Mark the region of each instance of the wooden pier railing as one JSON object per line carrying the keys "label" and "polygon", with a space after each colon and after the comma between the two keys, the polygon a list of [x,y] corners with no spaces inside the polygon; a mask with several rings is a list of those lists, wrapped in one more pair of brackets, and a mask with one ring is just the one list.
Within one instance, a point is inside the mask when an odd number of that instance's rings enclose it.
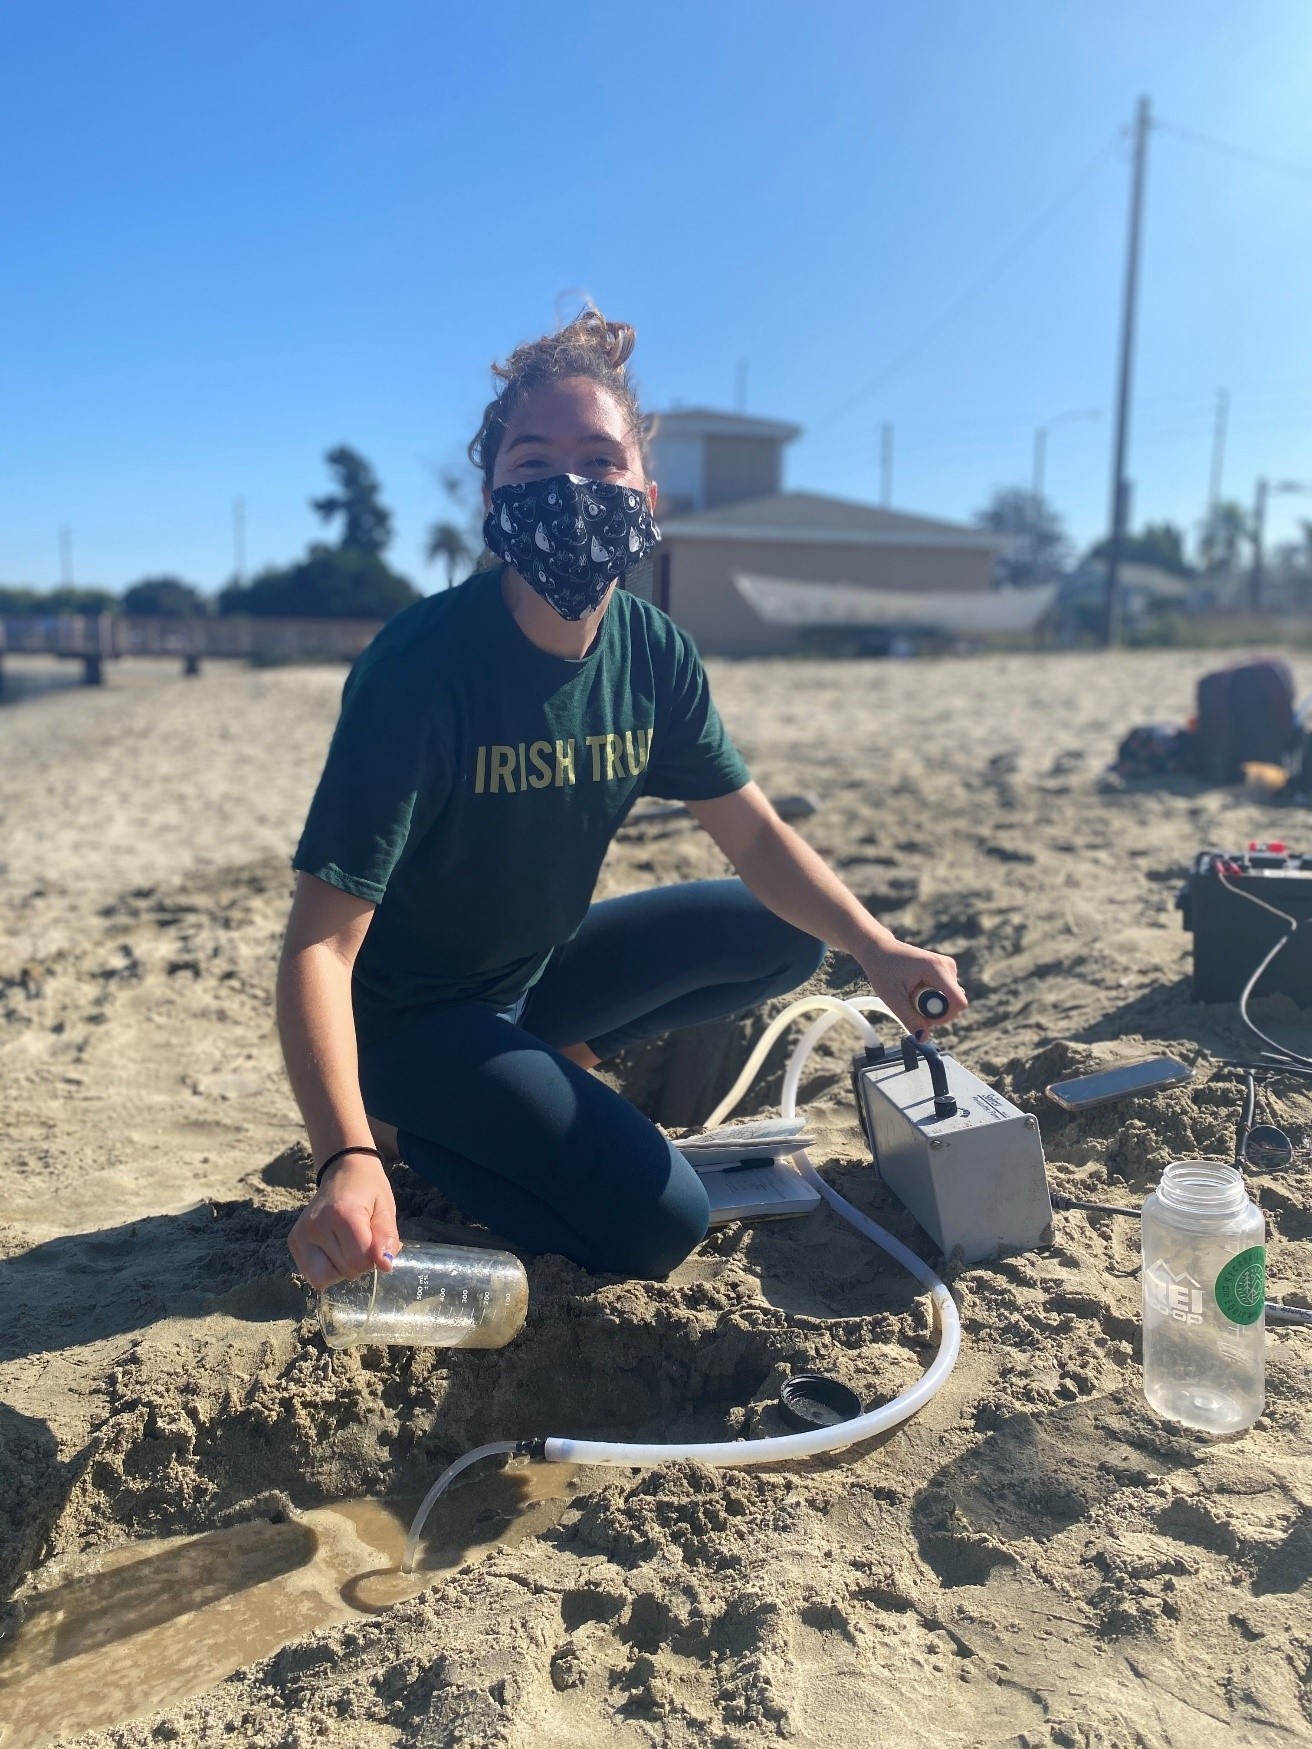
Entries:
{"label": "wooden pier railing", "polygon": [[208,617],[130,616],[110,613],[0,616],[0,688],[5,656],[42,655],[83,662],[86,684],[102,684],[105,662],[124,657],[169,657],[181,660],[187,674],[198,674],[203,659],[243,659],[272,662],[305,660],[352,661],[367,646],[384,622],[378,620],[269,618],[239,615]]}

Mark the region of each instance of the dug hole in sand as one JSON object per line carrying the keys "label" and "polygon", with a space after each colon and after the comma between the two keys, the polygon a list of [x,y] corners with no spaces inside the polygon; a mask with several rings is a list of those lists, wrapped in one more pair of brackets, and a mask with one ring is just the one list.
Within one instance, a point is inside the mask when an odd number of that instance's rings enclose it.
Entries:
{"label": "dug hole in sand", "polygon": [[[926,1298],[893,1263],[824,1209],[801,1221],[719,1231],[665,1284],[594,1279],[556,1258],[530,1261],[530,1320],[507,1350],[475,1354],[367,1349],[328,1356],[290,1274],[284,1238],[306,1193],[307,1167],[273,1032],[270,990],[290,884],[286,864],[335,716],[341,670],[213,671],[192,682],[125,664],[106,689],[47,696],[0,714],[0,1067],[7,1099],[0,1209],[0,1541],[10,1635],[0,1661],[0,1749],[82,1730],[88,1744],[422,1745],[1143,1745],[1312,1742],[1312,1417],[1305,1333],[1269,1333],[1267,1413],[1244,1439],[1212,1443],[1154,1419],[1139,1393],[1137,1231],[1127,1222],[1059,1212],[1052,1249],[956,1275],[965,1344],[955,1374],[926,1411],[886,1440],[835,1459],[763,1471],[476,1471],[435,1510],[413,1595],[395,1571],[403,1520],[444,1462],[481,1441],[552,1433],[699,1439],[780,1431],[773,1398],[788,1371],[830,1371],[874,1405],[914,1381],[935,1347]],[[1203,659],[1178,654],[711,666],[721,710],[765,787],[822,799],[803,830],[877,913],[910,939],[956,954],[973,1001],[952,1048],[1042,1123],[1054,1189],[1138,1202],[1169,1158],[1229,1150],[1241,1085],[1213,1062],[1242,1044],[1232,1011],[1192,1006],[1173,886],[1199,846],[1297,834],[1293,816],[1227,791],[1109,792],[1100,769],[1146,697],[1187,699]],[[613,1078],[673,1129],[700,1121],[733,1080],[761,1018],[693,1030],[632,1055]],[[917,1249],[927,1245],[867,1165],[846,1083],[851,1040],[841,1028],[826,1038],[803,1084],[819,1167],[840,1192]],[[1254,1183],[1268,1222],[1272,1296],[1306,1304],[1312,1254],[1307,1095],[1278,1082],[1269,1109],[1300,1145],[1293,1171]],[[1198,1060],[1190,1086],[1073,1117],[1042,1098],[1046,1083],[1142,1046]],[[604,871],[602,893],[724,872],[714,845],[684,821],[625,831]],[[404,1173],[397,1200],[408,1237],[483,1239]],[[860,987],[855,965],[831,956],[815,987],[842,994]],[[781,1049],[742,1114],[778,1103]],[[1262,1024],[1293,1041],[1303,1016],[1273,1002]]]}

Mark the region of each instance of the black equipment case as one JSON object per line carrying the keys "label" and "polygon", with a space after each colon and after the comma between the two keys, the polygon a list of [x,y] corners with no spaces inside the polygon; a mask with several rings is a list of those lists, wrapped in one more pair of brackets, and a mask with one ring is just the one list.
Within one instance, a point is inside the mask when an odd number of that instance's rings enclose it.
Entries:
{"label": "black equipment case", "polygon": [[[1186,930],[1193,932],[1193,997],[1198,1002],[1237,1001],[1262,959],[1291,927],[1244,895],[1252,895],[1303,924],[1312,914],[1312,856],[1299,856],[1280,843],[1251,844],[1245,852],[1231,853],[1210,850],[1200,853],[1176,900]],[[1312,928],[1300,928],[1274,960],[1253,994],[1263,996],[1283,993],[1300,1006],[1312,1006]]]}

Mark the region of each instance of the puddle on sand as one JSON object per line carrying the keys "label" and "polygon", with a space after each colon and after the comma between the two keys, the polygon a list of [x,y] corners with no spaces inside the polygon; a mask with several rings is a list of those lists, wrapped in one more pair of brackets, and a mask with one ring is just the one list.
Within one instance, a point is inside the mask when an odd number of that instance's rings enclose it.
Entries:
{"label": "puddle on sand", "polygon": [[416,1573],[403,1576],[399,1566],[414,1505],[361,1501],[314,1509],[277,1523],[262,1518],[207,1533],[131,1544],[61,1568],[64,1575],[26,1598],[21,1628],[0,1654],[0,1749],[35,1749],[55,1738],[126,1722],[200,1694],[247,1664],[269,1657],[287,1643],[318,1629],[380,1612],[431,1585],[472,1556],[525,1542],[557,1522],[580,1483],[569,1466],[535,1464],[474,1475],[434,1509]]}

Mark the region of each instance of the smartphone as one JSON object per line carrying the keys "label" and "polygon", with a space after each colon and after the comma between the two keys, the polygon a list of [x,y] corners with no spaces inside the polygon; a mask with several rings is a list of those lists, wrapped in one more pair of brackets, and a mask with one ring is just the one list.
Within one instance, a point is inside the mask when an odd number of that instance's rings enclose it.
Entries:
{"label": "smartphone", "polygon": [[1194,1074],[1190,1066],[1168,1056],[1159,1056],[1117,1065],[1091,1074],[1052,1083],[1046,1089],[1047,1095],[1066,1110],[1078,1111],[1126,1096],[1180,1085],[1188,1082]]}

